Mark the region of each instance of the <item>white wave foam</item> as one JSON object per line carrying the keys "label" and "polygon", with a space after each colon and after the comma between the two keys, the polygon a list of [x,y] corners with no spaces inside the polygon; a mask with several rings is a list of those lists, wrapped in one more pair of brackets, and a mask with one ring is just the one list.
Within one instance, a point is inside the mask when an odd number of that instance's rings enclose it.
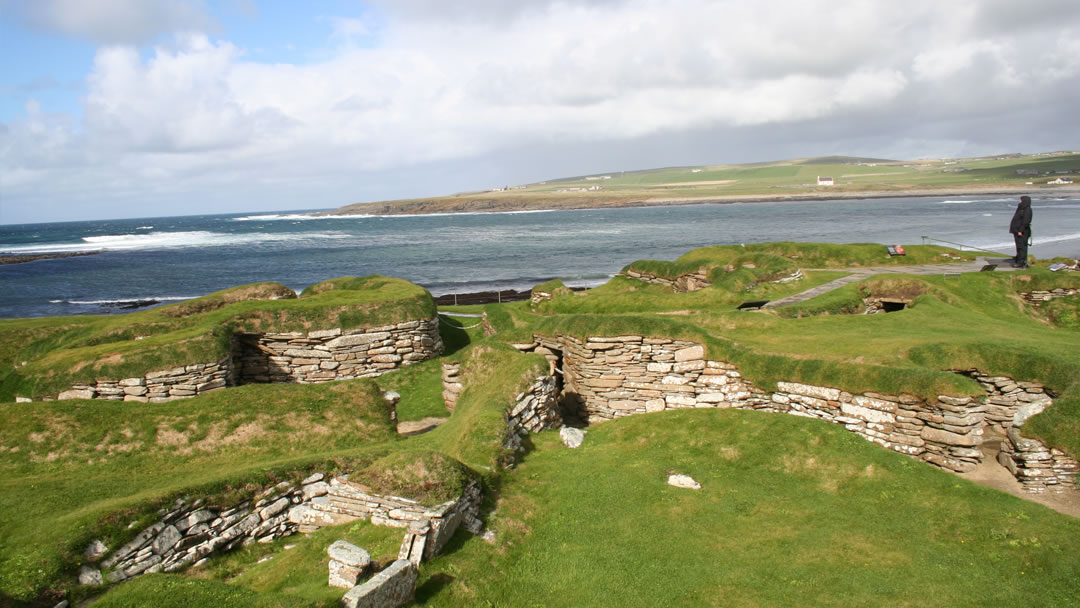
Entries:
{"label": "white wave foam", "polygon": [[[167,296],[148,296],[144,297],[137,297],[117,299],[99,300],[89,300],[85,301],[77,300],[67,300],[66,303],[76,305],[98,305],[119,304],[144,301],[156,301],[160,302],[188,300],[194,298],[194,296],[185,297]],[[63,302],[62,300],[50,300],[51,303],[58,303]]]}
{"label": "white wave foam", "polygon": [[[1080,240],[1080,233],[1073,233],[1064,235],[1048,236],[1041,237],[1036,234],[1034,238],[1034,246],[1047,243],[1054,243],[1075,240]],[[976,245],[960,248],[963,250],[971,250],[975,247],[992,250],[1001,249],[1006,249],[1014,247],[1014,241],[1003,241],[985,245]]]}
{"label": "white wave foam", "polygon": [[959,200],[948,200],[940,201],[939,204],[964,204],[987,203],[1012,202],[1018,199],[1010,198],[993,198],[989,199]]}
{"label": "white wave foam", "polygon": [[349,218],[364,217],[368,216],[318,216],[310,214],[263,214],[261,215],[255,215],[236,217],[232,218],[232,221],[274,221],[283,220],[302,221]]}
{"label": "white wave foam", "polygon": [[300,233],[251,233],[231,234],[202,231],[185,231],[183,232],[154,232],[141,234],[109,235],[84,237],[81,243],[54,243],[27,245],[3,249],[7,252],[18,253],[52,253],[98,251],[144,250],[196,247],[212,247],[269,242],[338,239],[350,238],[347,234],[306,232]]}

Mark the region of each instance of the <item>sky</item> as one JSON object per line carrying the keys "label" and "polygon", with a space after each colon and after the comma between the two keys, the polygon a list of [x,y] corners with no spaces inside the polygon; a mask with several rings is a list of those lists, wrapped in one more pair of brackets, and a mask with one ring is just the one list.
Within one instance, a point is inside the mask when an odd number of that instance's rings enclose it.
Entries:
{"label": "sky", "polygon": [[1075,0],[578,0],[369,0],[0,0],[0,224],[237,212],[334,208],[353,203],[441,195],[585,174],[673,166],[741,163],[829,155],[907,159],[1080,149],[1080,11]]}

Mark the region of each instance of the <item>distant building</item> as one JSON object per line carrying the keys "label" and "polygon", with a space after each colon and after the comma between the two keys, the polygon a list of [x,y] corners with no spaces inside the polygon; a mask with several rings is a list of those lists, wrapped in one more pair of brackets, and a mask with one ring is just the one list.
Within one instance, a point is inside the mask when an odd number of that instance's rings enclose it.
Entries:
{"label": "distant building", "polygon": [[1058,178],[1047,182],[1047,184],[1055,184],[1059,185],[1064,184],[1074,184],[1073,179],[1069,178]]}
{"label": "distant building", "polygon": [[600,180],[608,180],[612,178],[612,176],[610,175],[605,175],[601,176],[591,176],[584,178],[589,181]]}
{"label": "distant building", "polygon": [[817,179],[817,185],[822,186],[834,186],[834,180],[832,177],[828,177],[818,176]]}
{"label": "distant building", "polygon": [[1040,171],[1032,169],[1017,169],[1016,172],[1017,175],[1038,175]]}
{"label": "distant building", "polygon": [[699,173],[703,171],[703,169],[693,169],[692,168],[691,173]]}

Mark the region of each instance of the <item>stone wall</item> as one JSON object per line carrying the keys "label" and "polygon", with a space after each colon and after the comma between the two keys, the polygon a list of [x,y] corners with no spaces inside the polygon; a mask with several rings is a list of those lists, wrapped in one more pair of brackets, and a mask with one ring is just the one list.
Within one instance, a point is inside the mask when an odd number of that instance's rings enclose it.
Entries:
{"label": "stone wall", "polygon": [[[671,288],[674,293],[684,293],[696,291],[712,285],[708,280],[706,268],[702,268],[694,272],[685,274],[673,279],[663,277],[649,273],[628,269],[623,275],[646,283],[663,285]],[[791,275],[768,281],[759,281],[746,286],[747,291],[760,284],[773,283],[786,283],[801,280],[805,277],[800,269],[796,269]],[[756,268],[753,264],[746,263],[741,266],[748,268]],[[728,266],[727,271],[733,271],[736,267]]]}
{"label": "stone wall", "polygon": [[[1052,403],[1044,388],[1036,383],[1017,383],[1009,379],[965,372],[977,378],[989,394],[983,399],[940,395],[930,401],[909,395],[851,394],[834,388],[779,381],[776,391],[764,391],[745,379],[733,364],[705,359],[704,346],[692,342],[640,336],[592,337],[582,340],[569,336],[535,336],[532,343],[514,345],[521,351],[551,353],[551,358],[562,363],[564,398],[575,404],[590,423],[631,415],[673,409],[710,407],[752,409],[818,418],[837,424],[879,445],[952,471],[972,471],[982,459],[983,434],[990,428],[1002,432],[1022,426],[1015,421],[1021,409],[1027,417]],[[1074,479],[1076,461],[1026,442],[1014,444],[1016,469],[1041,471],[1028,476],[1039,483],[1017,475],[1028,491],[1039,491],[1040,486],[1066,487]]]}
{"label": "stone wall", "polygon": [[460,363],[444,363],[441,365],[444,403],[448,411],[452,413],[456,407],[457,401],[463,389],[463,385],[459,377],[460,371]]}
{"label": "stone wall", "polygon": [[522,439],[529,434],[561,426],[563,422],[559,409],[560,387],[556,376],[551,375],[538,378],[527,390],[517,395],[514,406],[506,412],[507,428],[507,437],[504,447],[508,454],[508,460],[503,463],[507,467],[513,466],[517,454],[523,451]]}
{"label": "stone wall", "polygon": [[215,363],[195,364],[162,371],[150,372],[144,376],[115,380],[98,380],[93,383],[74,384],[71,390],[61,392],[57,398],[61,400],[70,399],[98,399],[156,403],[194,396],[233,384],[234,375],[231,357],[227,357]]}
{"label": "stone wall", "polygon": [[863,298],[865,310],[863,314],[877,314],[890,312],[891,310],[904,308],[911,303],[911,299],[873,297]]}
{"label": "stone wall", "polygon": [[415,565],[407,560],[397,560],[363,584],[354,587],[342,597],[341,603],[344,608],[396,608],[410,601],[413,597],[418,573]]}
{"label": "stone wall", "polygon": [[1041,290],[1029,292],[1025,292],[1020,294],[1023,299],[1035,306],[1039,306],[1044,302],[1049,301],[1055,298],[1080,295],[1080,289],[1070,288],[1058,288],[1051,290]]}
{"label": "stone wall", "polygon": [[346,330],[336,329],[303,333],[238,334],[234,340],[234,355],[237,383],[295,382],[312,383],[377,376],[401,366],[432,358],[444,352],[436,318],[376,327]]}
{"label": "stone wall", "polygon": [[144,376],[117,380],[104,379],[73,385],[71,389],[60,393],[56,399],[100,399],[155,403],[194,396],[236,384],[283,382],[312,383],[377,376],[399,367],[441,355],[444,349],[436,318],[379,327],[271,334],[237,334],[233,340],[233,353],[217,362],[193,364],[168,370],[151,372]]}
{"label": "stone wall", "polygon": [[[126,544],[111,552],[96,540],[85,554],[91,564],[98,562],[108,573],[104,580],[114,583],[148,572],[174,572],[191,564],[200,565],[211,555],[255,542],[267,542],[296,532],[298,525],[289,518],[289,510],[327,492],[327,486],[321,474],[316,474],[295,485],[285,482],[267,489],[254,498],[226,509],[218,509],[204,505],[203,499],[192,501],[179,500],[169,508],[160,510],[161,519],[143,530]],[[89,564],[79,576],[98,583],[102,581],[101,570]]]}
{"label": "stone wall", "polygon": [[267,542],[299,532],[312,532],[322,527],[366,518],[376,525],[407,528],[406,539],[418,535],[422,537],[418,559],[426,559],[439,552],[462,524],[475,531],[481,526],[476,518],[482,497],[478,482],[470,482],[460,498],[428,508],[409,498],[378,495],[344,477],[336,477],[327,483],[323,474],[317,473],[297,484],[282,482],[230,508],[219,509],[205,505],[202,499],[191,501],[179,500],[170,507],[159,512],[161,519],[141,531],[132,540],[112,552],[95,540],[84,554],[88,564],[80,574],[80,581],[87,584],[116,583],[144,573],[177,571],[189,565],[201,565],[212,555],[257,542]]}
{"label": "stone wall", "polygon": [[646,283],[663,285],[671,288],[674,293],[684,293],[696,291],[712,285],[707,279],[707,269],[701,268],[695,272],[682,275],[674,279],[663,277],[649,273],[641,272],[631,269],[627,269],[623,275]]}

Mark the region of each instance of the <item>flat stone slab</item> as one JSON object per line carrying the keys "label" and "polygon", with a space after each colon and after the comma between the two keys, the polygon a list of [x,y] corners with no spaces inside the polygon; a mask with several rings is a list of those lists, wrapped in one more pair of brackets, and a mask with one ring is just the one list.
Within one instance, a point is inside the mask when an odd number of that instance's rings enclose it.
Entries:
{"label": "flat stone slab", "polygon": [[675,487],[691,489],[700,489],[702,485],[689,476],[682,474],[670,474],[666,483]]}

